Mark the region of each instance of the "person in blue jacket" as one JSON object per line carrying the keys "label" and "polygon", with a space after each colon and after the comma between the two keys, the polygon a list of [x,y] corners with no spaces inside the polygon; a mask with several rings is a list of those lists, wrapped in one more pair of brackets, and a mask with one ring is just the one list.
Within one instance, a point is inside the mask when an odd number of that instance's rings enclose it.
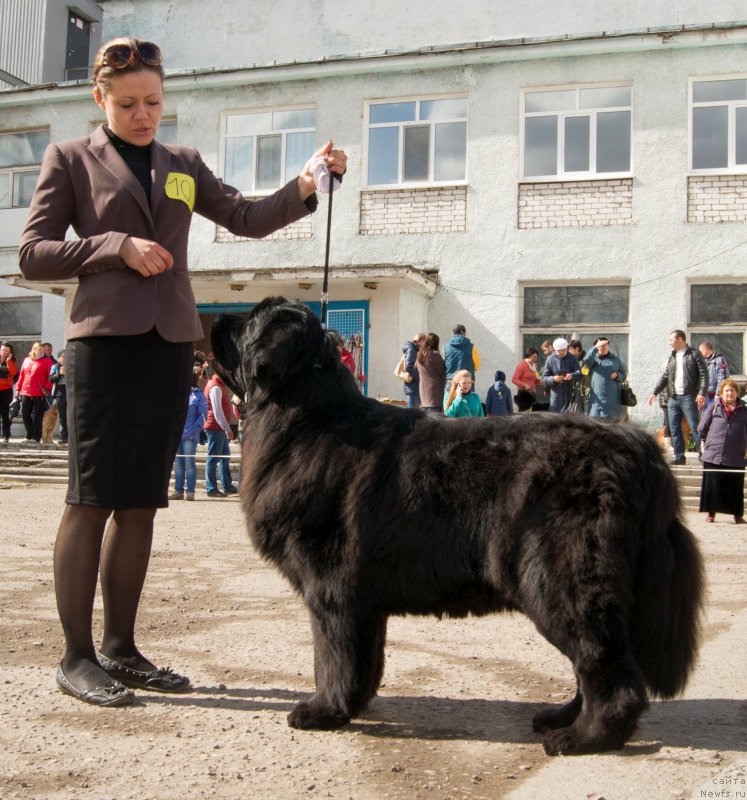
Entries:
{"label": "person in blue jacket", "polygon": [[453,329],[453,336],[444,347],[444,358],[446,369],[446,377],[447,381],[451,380],[455,373],[465,369],[469,371],[474,384],[476,377],[476,372],[480,366],[480,359],[478,349],[466,335],[466,329],[464,325],[458,323]]}
{"label": "person in blue jacket", "polygon": [[[208,415],[207,402],[203,393],[200,389],[198,383],[202,373],[202,368],[198,366],[193,369],[192,385],[189,396],[187,414],[174,466],[175,489],[169,496],[169,500],[194,500],[197,474],[195,454],[201,431]],[[186,476],[186,496],[184,491],[185,487]]]}
{"label": "person in blue jacket", "polygon": [[472,377],[469,371],[465,369],[454,374],[451,381],[450,389],[444,400],[444,412],[447,417],[484,417],[483,405],[480,399],[472,389],[473,383]]}
{"label": "person in blue jacket", "polygon": [[590,417],[613,419],[619,419],[625,416],[624,410],[620,402],[620,387],[627,377],[627,371],[619,357],[609,351],[609,340],[604,336],[600,336],[595,340],[594,345],[583,359],[583,363],[589,370],[591,376],[588,413]]}
{"label": "person in blue jacket", "polygon": [[510,391],[505,383],[506,376],[503,371],[498,370],[495,374],[495,383],[488,389],[485,406],[486,416],[499,416],[513,413],[513,402]]}
{"label": "person in blue jacket", "polygon": [[421,404],[419,389],[420,377],[416,359],[421,347],[425,344],[426,333],[418,333],[412,339],[405,342],[402,349],[405,359],[404,367],[405,371],[409,373],[412,379],[409,383],[404,383],[404,392],[407,402],[407,408],[419,408]]}

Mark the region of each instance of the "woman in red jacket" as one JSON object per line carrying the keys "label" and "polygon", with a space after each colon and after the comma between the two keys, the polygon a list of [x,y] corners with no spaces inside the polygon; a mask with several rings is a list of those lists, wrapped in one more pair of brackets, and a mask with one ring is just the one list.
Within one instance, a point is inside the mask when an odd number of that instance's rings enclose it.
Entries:
{"label": "woman in red jacket", "polygon": [[21,368],[18,381],[18,392],[22,397],[21,411],[26,432],[26,441],[41,442],[42,426],[42,421],[46,408],[45,398],[49,395],[51,388],[49,377],[50,370],[53,364],[52,360],[46,357],[41,343],[37,342],[32,347],[30,354],[24,361]]}
{"label": "woman in red jacket", "polygon": [[531,396],[532,402],[536,396],[536,386],[541,383],[537,369],[538,357],[538,350],[532,347],[528,349],[523,360],[517,366],[512,377],[512,382],[517,388],[518,392],[528,392]]}
{"label": "woman in red jacket", "polygon": [[0,419],[2,438],[6,443],[10,440],[11,423],[9,411],[13,396],[13,387],[18,371],[18,365],[13,353],[12,345],[8,342],[3,342],[0,346]]}

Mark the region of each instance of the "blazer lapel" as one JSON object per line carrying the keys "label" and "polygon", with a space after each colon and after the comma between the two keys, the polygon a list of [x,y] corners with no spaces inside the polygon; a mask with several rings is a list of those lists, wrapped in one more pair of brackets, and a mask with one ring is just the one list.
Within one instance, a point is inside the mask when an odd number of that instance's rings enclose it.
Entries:
{"label": "blazer lapel", "polygon": [[[102,165],[106,169],[119,180],[130,193],[144,213],[154,234],[155,230],[152,213],[148,205],[146,194],[139,182],[125,162],[117,152],[101,125],[90,137],[89,149],[92,154]],[[155,184],[152,190],[155,191]]]}
{"label": "blazer lapel", "polygon": [[152,178],[151,201],[151,210],[153,219],[155,220],[158,206],[165,191],[165,187],[171,161],[171,155],[161,144],[154,140],[151,146],[151,174]]}

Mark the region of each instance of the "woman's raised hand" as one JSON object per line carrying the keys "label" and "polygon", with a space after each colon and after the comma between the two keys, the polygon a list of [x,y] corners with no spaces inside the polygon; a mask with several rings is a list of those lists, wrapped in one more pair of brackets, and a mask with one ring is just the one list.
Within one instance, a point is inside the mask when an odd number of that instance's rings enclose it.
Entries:
{"label": "woman's raised hand", "polygon": [[315,183],[312,170],[315,161],[320,157],[324,157],[326,165],[331,172],[341,175],[346,171],[347,154],[342,150],[334,149],[334,145],[332,140],[328,140],[326,144],[315,152],[306,163],[298,179],[299,197],[302,201],[306,199],[318,189]]}

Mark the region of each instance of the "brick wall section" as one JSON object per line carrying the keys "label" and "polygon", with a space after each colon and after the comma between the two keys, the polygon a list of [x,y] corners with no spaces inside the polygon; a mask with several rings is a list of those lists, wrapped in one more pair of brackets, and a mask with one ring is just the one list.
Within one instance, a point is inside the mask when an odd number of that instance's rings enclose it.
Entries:
{"label": "brick wall section", "polygon": [[695,223],[747,222],[747,175],[712,175],[710,176],[692,176],[688,178],[688,222]]}
{"label": "brick wall section", "polygon": [[466,231],[466,208],[467,186],[453,187],[392,190],[388,191],[365,191],[361,193],[360,224],[359,231],[361,235],[385,235],[462,232]]}
{"label": "brick wall section", "polygon": [[246,237],[236,236],[220,226],[216,226],[215,243],[229,243],[253,241],[270,241],[304,239],[312,238],[313,234],[312,223],[312,217],[309,215],[284,228],[278,230],[259,240]]}
{"label": "brick wall section", "polygon": [[632,224],[632,179],[619,179],[520,184],[519,191],[518,224],[519,229],[614,226]]}

